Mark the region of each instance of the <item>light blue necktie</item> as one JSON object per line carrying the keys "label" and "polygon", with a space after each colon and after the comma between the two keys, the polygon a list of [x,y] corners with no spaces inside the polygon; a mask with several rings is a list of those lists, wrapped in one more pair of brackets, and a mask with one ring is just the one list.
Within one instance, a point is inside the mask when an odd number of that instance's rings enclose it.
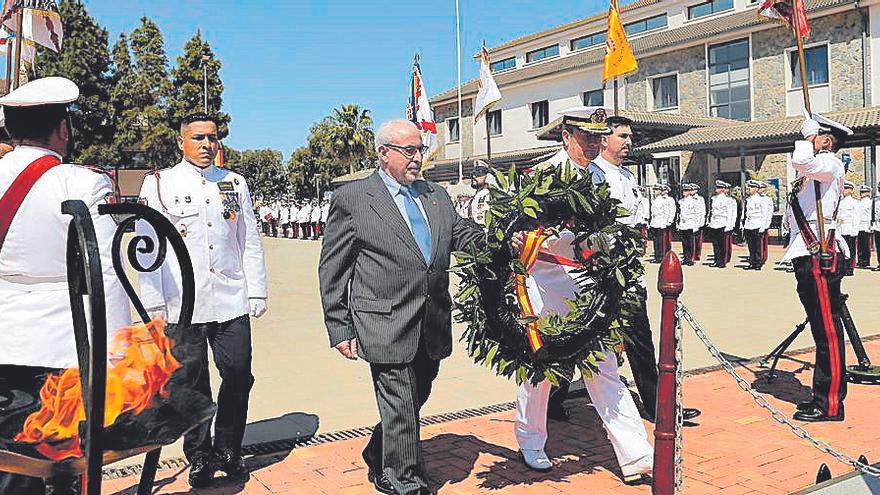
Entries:
{"label": "light blue necktie", "polygon": [[409,187],[401,186],[400,193],[404,198],[405,207],[413,235],[423,255],[426,262],[430,262],[431,250],[431,234],[424,216],[421,211],[414,198],[415,191]]}

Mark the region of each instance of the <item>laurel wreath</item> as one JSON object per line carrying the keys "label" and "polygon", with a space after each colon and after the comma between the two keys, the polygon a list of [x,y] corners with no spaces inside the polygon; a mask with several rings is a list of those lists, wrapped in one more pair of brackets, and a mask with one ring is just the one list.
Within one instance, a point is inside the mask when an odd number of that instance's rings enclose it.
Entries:
{"label": "laurel wreath", "polygon": [[[518,174],[513,166],[505,173],[495,172],[497,186],[490,186],[489,209],[486,214],[487,242],[480,246],[473,244],[466,250],[453,253],[457,262],[450,269],[460,277],[459,289],[454,299],[456,321],[467,325],[461,338],[474,362],[487,366],[506,378],[514,377],[518,385],[528,380],[535,384],[546,378],[556,385],[562,380],[571,381],[578,369],[586,377],[598,372],[598,364],[611,352],[619,352],[629,327],[629,321],[645,292],[641,285],[644,270],[640,260],[642,241],[639,231],[617,222],[617,217],[629,214],[610,195],[607,184],[593,185],[591,173],[566,164],[560,167],[540,167],[532,174]],[[578,298],[566,301],[571,309],[567,314],[538,317],[524,317],[516,296],[515,275],[528,276],[524,266],[510,245],[515,232],[534,230],[540,227],[550,234],[567,229],[575,234],[574,244],[597,252],[573,272],[579,289]],[[529,343],[525,327],[536,321],[543,346],[535,353]]]}

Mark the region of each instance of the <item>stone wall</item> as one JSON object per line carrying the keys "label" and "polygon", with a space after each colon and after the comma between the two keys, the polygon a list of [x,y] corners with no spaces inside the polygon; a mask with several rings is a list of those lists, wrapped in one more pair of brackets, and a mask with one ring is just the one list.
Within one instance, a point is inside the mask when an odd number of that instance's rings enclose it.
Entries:
{"label": "stone wall", "polygon": [[706,98],[705,47],[701,45],[664,54],[639,59],[639,72],[627,77],[626,94],[627,109],[641,111],[649,111],[651,107],[648,101],[650,92],[648,87],[649,79],[657,75],[678,72],[679,103],[678,113],[683,115],[702,116],[707,116]]}

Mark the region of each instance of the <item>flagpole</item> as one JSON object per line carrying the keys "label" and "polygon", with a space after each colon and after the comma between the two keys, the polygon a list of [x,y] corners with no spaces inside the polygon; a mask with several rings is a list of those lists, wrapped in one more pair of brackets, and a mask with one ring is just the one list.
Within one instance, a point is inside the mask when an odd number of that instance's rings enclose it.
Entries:
{"label": "flagpole", "polygon": [[15,25],[16,25],[14,70],[13,79],[13,85],[11,89],[17,89],[19,85],[20,77],[21,55],[23,35],[22,37],[23,23],[23,7],[17,7],[16,12]]}
{"label": "flagpole", "polygon": [[13,47],[11,47],[7,38],[6,51],[6,65],[5,84],[4,82],[5,89],[5,93],[8,94],[11,89],[11,84],[13,52]]}
{"label": "flagpole", "polygon": [[[460,18],[460,1],[455,0],[456,26],[457,63],[457,92],[458,118],[460,139],[461,141],[461,131],[463,122],[462,83],[461,41]],[[463,181],[463,146],[459,144],[458,182]]]}
{"label": "flagpole", "polygon": [[615,76],[613,79],[613,103],[614,107],[613,110],[615,116],[619,116],[619,107],[618,84],[618,78]]}
{"label": "flagpole", "polygon": [[488,115],[489,111],[484,112],[484,117],[486,126],[487,140],[487,161],[491,162],[491,136],[489,119]]}

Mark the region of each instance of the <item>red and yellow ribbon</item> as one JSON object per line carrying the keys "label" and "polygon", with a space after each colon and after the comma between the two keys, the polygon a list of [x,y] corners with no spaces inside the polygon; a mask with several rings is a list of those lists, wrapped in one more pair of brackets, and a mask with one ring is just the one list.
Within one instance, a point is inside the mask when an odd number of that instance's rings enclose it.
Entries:
{"label": "red and yellow ribbon", "polygon": [[[531,270],[538,258],[541,246],[548,236],[544,235],[544,228],[542,227],[534,231],[527,232],[520,258],[527,272]],[[515,284],[517,296],[523,317],[535,317],[536,315],[528,294],[525,276],[518,274],[515,277]],[[526,332],[533,352],[537,352],[543,345],[538,328],[538,321],[533,321],[526,326]]]}

